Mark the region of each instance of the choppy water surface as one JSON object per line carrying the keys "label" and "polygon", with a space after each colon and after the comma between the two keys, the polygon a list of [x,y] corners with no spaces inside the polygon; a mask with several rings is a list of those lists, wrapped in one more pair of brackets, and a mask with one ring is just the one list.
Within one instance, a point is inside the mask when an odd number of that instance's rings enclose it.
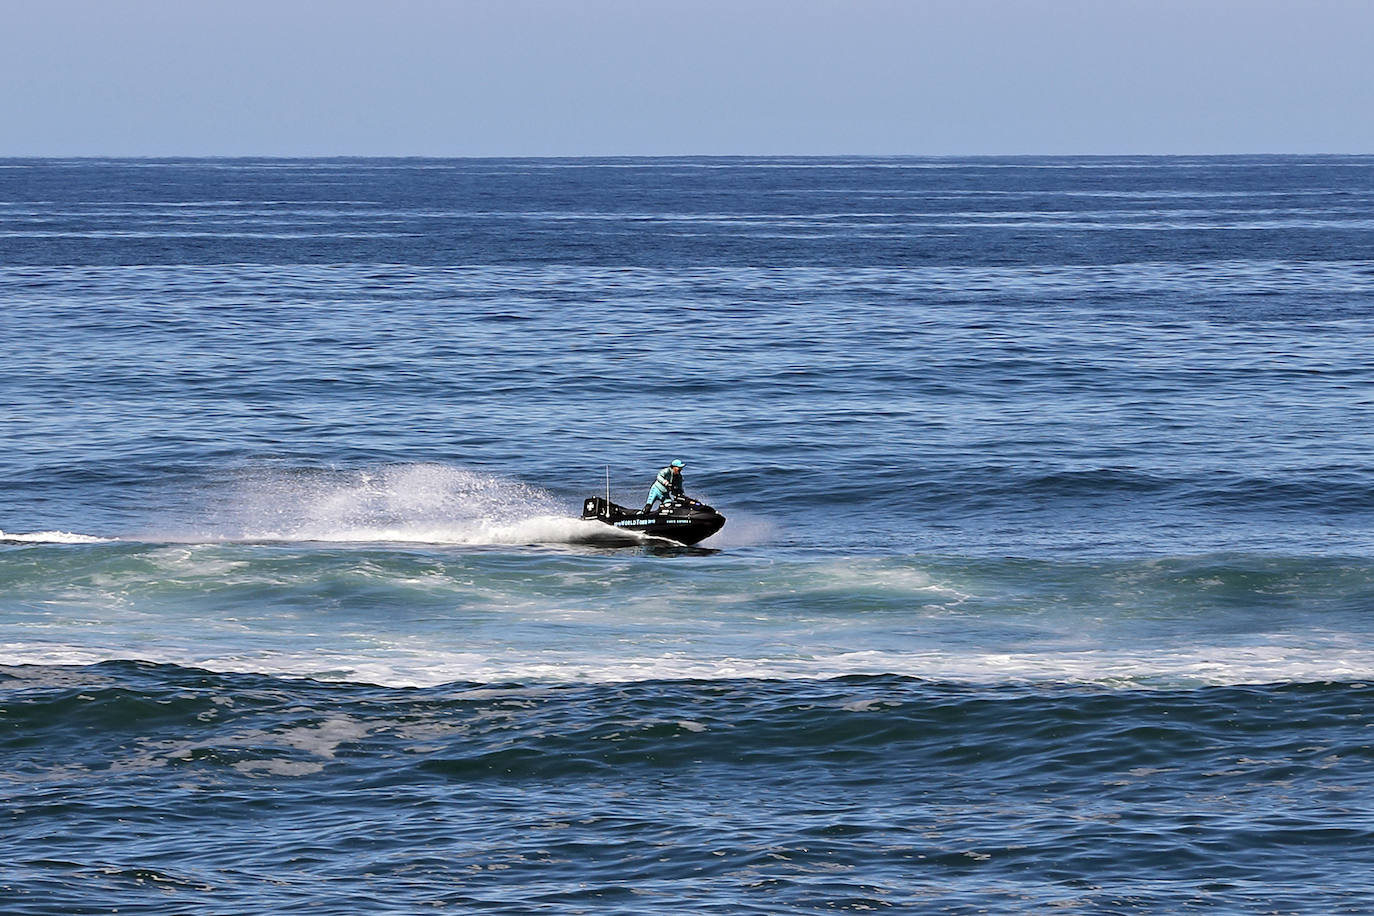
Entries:
{"label": "choppy water surface", "polygon": [[[6,913],[412,911],[438,905],[492,912],[1369,912],[1374,769],[1367,684],[1374,682],[1374,377],[1367,346],[1374,333],[1374,159],[1249,159],[306,161],[0,161],[0,696],[0,900]],[[624,538],[576,518],[583,495],[603,490],[632,506],[669,458],[686,459],[688,490],[727,514],[727,528],[694,550]]]}

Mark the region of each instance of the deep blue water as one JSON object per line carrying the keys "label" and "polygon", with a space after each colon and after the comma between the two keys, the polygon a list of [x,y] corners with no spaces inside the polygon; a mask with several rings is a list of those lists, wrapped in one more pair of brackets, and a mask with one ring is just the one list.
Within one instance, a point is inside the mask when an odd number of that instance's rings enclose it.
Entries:
{"label": "deep blue water", "polygon": [[[1374,695],[1374,157],[1256,158],[0,161],[0,813],[0,913],[473,912],[503,913],[1180,912],[1368,913],[1374,910]],[[725,512],[726,529],[694,550],[632,540],[610,546],[575,515],[589,492],[635,506],[662,464],[684,458],[687,489]]]}

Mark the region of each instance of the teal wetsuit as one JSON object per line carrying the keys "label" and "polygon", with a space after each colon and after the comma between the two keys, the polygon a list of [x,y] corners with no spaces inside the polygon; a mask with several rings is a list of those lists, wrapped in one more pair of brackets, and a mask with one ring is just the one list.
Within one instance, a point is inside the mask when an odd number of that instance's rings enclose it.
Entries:
{"label": "teal wetsuit", "polygon": [[683,496],[683,488],[682,477],[680,469],[674,474],[674,467],[670,465],[660,471],[646,498],[645,511],[649,511],[656,500],[667,500],[671,497]]}

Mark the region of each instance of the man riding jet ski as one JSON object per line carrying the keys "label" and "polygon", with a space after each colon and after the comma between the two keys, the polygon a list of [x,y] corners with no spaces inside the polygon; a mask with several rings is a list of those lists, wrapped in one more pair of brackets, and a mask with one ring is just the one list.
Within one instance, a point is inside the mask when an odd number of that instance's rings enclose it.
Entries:
{"label": "man riding jet ski", "polygon": [[661,470],[650,490],[643,510],[637,511],[609,502],[609,486],[606,497],[589,497],[584,502],[583,519],[594,519],[623,530],[641,532],[647,535],[672,540],[685,545],[695,544],[720,530],[726,519],[711,507],[684,495],[681,471],[685,463],[679,459]]}
{"label": "man riding jet ski", "polygon": [[644,515],[650,512],[655,501],[667,502],[679,497],[685,497],[683,486],[682,469],[685,465],[682,460],[676,459],[668,466],[660,470],[655,481],[648,494],[643,511]]}

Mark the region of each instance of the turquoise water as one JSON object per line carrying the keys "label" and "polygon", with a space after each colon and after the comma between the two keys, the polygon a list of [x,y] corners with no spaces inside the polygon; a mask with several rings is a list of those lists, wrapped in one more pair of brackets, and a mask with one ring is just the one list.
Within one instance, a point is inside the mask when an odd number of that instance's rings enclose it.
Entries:
{"label": "turquoise water", "polygon": [[[375,911],[803,913],[882,909],[906,912],[1368,912],[1371,764],[1368,683],[1374,683],[1374,436],[1371,425],[1374,159],[1260,157],[1211,159],[807,160],[11,160],[0,163],[0,403],[8,444],[0,465],[0,787],[10,826],[0,838],[0,897],[13,913]],[[726,529],[693,550],[633,538],[608,546],[601,525],[576,518],[588,493],[634,505],[672,457],[686,459],[686,489],[727,515]]]}

